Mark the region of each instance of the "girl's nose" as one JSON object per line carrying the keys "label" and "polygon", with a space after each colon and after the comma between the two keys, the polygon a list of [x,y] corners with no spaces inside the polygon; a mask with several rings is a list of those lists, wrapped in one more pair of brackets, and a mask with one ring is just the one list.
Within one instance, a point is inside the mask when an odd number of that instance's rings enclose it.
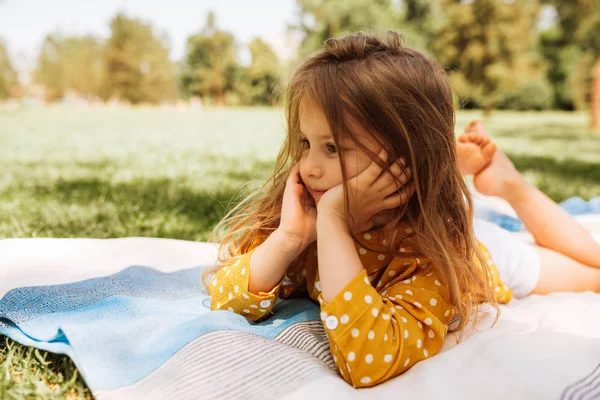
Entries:
{"label": "girl's nose", "polygon": [[315,158],[310,156],[310,155],[302,161],[300,168],[302,175],[310,178],[317,179],[322,177],[322,169],[320,165],[316,162]]}

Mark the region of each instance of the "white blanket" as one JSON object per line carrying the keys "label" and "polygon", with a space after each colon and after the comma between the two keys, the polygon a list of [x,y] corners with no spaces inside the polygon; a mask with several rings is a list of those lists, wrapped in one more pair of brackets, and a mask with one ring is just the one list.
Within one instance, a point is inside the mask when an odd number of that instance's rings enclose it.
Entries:
{"label": "white blanket", "polygon": [[[554,294],[546,296],[532,296],[501,306],[502,314],[496,326],[489,330],[492,315],[487,313],[478,325],[479,332],[470,331],[467,339],[458,345],[453,334],[449,334],[441,352],[428,360],[417,364],[406,373],[374,388],[355,390],[338,377],[327,375],[288,395],[286,399],[327,398],[360,398],[395,399],[416,396],[420,399],[503,399],[600,398],[600,370],[594,370],[600,362],[600,294],[588,292],[577,294]],[[136,237],[115,239],[0,239],[0,297],[14,287],[66,283],[115,273],[130,265],[149,265],[166,272],[205,264],[214,261],[216,250],[213,244],[178,240]]]}

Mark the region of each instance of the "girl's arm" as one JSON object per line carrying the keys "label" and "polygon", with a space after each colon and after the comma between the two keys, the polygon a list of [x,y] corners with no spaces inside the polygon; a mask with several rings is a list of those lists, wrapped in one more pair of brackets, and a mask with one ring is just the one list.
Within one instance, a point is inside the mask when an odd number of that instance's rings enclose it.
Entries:
{"label": "girl's arm", "polygon": [[290,263],[301,254],[304,249],[279,230],[275,230],[263,243],[242,256],[232,266],[225,266],[218,271],[208,284],[212,310],[227,310],[241,315],[253,321],[261,319],[270,314],[274,306],[280,290],[286,270]]}
{"label": "girl's arm", "polygon": [[279,230],[275,230],[265,241],[253,251],[250,258],[248,291],[255,294],[272,290],[282,279],[290,263],[299,256],[305,248],[298,244],[284,233]]}

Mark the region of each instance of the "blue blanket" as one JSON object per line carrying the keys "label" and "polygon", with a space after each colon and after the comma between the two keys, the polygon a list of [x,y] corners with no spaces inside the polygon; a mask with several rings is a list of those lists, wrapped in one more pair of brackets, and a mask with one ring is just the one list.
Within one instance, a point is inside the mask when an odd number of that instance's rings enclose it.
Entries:
{"label": "blue blanket", "polygon": [[[295,299],[277,302],[272,317],[260,323],[254,323],[239,315],[224,311],[210,311],[209,298],[199,281],[204,265],[171,273],[163,273],[144,266],[130,266],[113,275],[63,285],[17,288],[7,293],[0,301],[0,333],[21,343],[71,357],[94,394],[99,398],[125,399],[146,397],[169,398],[175,391],[182,397],[220,398],[227,394],[238,393],[242,396],[252,393],[254,397],[272,397],[287,393],[312,378],[336,371],[328,350],[328,343],[321,324],[318,305],[307,299]],[[600,213],[600,198],[588,203],[572,198],[561,206],[571,213]],[[491,221],[515,230],[515,226],[504,223],[511,217],[489,213]],[[298,360],[290,375],[290,360]],[[228,376],[226,385],[218,376]],[[310,360],[300,357],[301,353],[310,355]],[[253,375],[260,384],[252,386]],[[264,385],[267,374],[271,384]],[[231,376],[239,376],[233,382]]]}

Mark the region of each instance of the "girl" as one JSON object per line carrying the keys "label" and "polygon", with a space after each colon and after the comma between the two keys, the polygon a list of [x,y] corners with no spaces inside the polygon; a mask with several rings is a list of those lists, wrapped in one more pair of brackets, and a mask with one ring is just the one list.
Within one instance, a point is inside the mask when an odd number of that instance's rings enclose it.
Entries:
{"label": "girl", "polygon": [[[513,296],[564,290],[599,290],[600,281],[600,255],[600,245],[544,195],[526,183],[476,123],[472,123],[456,145],[454,134],[455,114],[447,77],[442,67],[419,52],[403,47],[399,34],[389,31],[386,44],[373,36],[360,33],[326,41],[324,50],[306,59],[293,75],[286,92],[287,135],[277,160],[274,174],[262,188],[232,210],[213,231],[230,222],[229,232],[220,240],[219,265],[203,274],[204,285],[209,274],[217,271],[207,286],[213,310],[227,310],[257,321],[269,316],[277,298],[308,296],[319,303],[333,358],[342,377],[355,387],[371,387],[406,371],[416,363],[438,353],[454,315],[456,328],[462,331],[479,302],[490,303],[500,315],[498,303],[507,303]],[[509,201],[540,244],[549,249],[526,247],[495,226],[475,224],[485,239],[486,246],[474,235],[472,199],[461,174],[475,174],[475,186],[485,194],[501,196]]]}

